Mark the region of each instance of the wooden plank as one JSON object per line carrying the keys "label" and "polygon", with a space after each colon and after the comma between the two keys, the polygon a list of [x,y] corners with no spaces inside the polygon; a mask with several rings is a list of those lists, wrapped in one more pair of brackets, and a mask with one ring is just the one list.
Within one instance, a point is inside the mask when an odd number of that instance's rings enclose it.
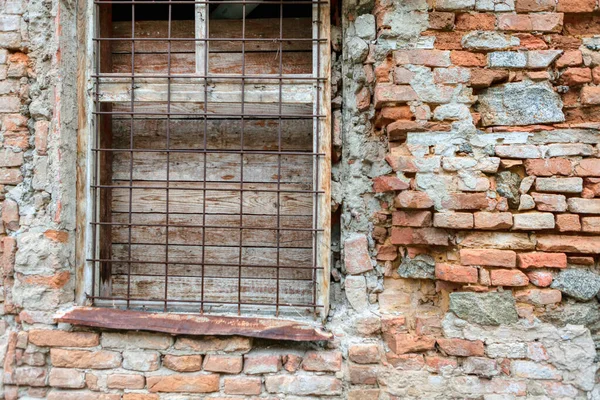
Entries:
{"label": "wooden plank", "polygon": [[[265,19],[247,19],[245,36],[248,38],[265,39],[265,41],[250,41],[246,43],[245,50],[249,52],[260,51],[279,51],[279,44],[268,39],[279,38],[279,19],[275,18]],[[242,38],[242,20],[224,20],[210,19],[210,38]],[[167,38],[167,21],[135,21],[135,37],[142,38]],[[284,38],[311,38],[310,27],[311,23],[310,18],[285,18],[284,23]],[[194,38],[195,25],[193,20],[173,20],[171,24],[171,38]],[[135,43],[135,53],[154,53],[167,52],[167,47],[164,42],[156,41],[141,41]],[[211,52],[239,52],[241,48],[240,42],[223,40],[225,41],[211,41],[209,47]],[[288,41],[283,42],[282,46],[284,51],[310,51],[312,47],[311,41]],[[131,22],[123,21],[114,22],[114,36],[121,38],[131,38]],[[171,51],[175,53],[187,52],[191,53],[195,52],[194,41],[172,41]],[[116,41],[113,46],[113,53],[131,53],[131,41]]]}
{"label": "wooden plank", "polygon": [[138,311],[84,307],[76,307],[61,312],[54,317],[56,321],[75,325],[124,330],[135,330],[159,332],[177,335],[201,335],[228,336],[235,335],[268,339],[298,341],[311,341],[332,340],[334,336],[319,326],[315,326],[304,322],[292,321],[279,318],[275,319],[200,315],[169,313],[151,313]]}
{"label": "wooden plank", "polygon": [[[196,39],[206,39],[209,31],[208,26],[209,22],[207,16],[207,4],[195,4],[195,25],[194,30]],[[201,75],[206,75],[207,70],[208,48],[208,44],[204,41],[197,41],[194,46],[195,54],[195,72]]]}
{"label": "wooden plank", "polygon": [[[153,79],[136,79],[133,100],[137,102],[164,102],[168,100],[169,90],[171,102],[204,102],[206,97],[207,102],[232,103],[241,103],[242,99],[241,83],[210,82],[205,91],[203,82],[182,82],[178,79],[173,81],[169,86],[165,79],[155,78]],[[250,82],[244,85],[243,100],[250,103],[280,103],[292,103],[309,104],[313,102],[313,91],[312,83],[305,81],[301,83],[285,83],[281,85],[272,81],[273,83],[254,84]],[[98,86],[98,94],[101,102],[126,102],[131,101],[131,81],[120,78],[103,78]]]}
{"label": "wooden plank", "polygon": [[[271,119],[263,120],[245,120],[243,126],[245,141],[244,146],[246,150],[279,150],[279,132],[281,129],[281,150],[286,151],[312,151],[312,119],[281,120]],[[210,149],[221,149],[226,150],[239,149],[242,126],[241,120],[211,120],[173,119],[168,122],[170,126],[170,143],[172,148],[179,149],[202,149],[204,145],[204,132],[207,132],[206,147]],[[136,119],[133,123],[133,129],[135,137],[134,144],[135,148],[156,149],[164,149],[166,145],[166,129],[167,121],[163,119]],[[113,119],[113,146],[118,149],[129,148],[130,135],[132,127],[131,121],[124,119]]]}
{"label": "wooden plank", "polygon": [[[209,72],[215,74],[242,74],[242,62],[245,57],[245,74],[279,74],[279,52],[248,52],[243,57],[241,53],[211,53],[209,59]],[[168,65],[168,54],[161,54],[135,53],[134,58],[135,73],[167,73]],[[283,52],[283,74],[307,74],[312,72],[311,52]],[[194,53],[171,53],[170,74],[191,74],[196,73],[196,57]],[[113,54],[113,73],[131,73],[131,54]]]}
{"label": "wooden plank", "polygon": [[[244,114],[251,118],[265,118],[265,116],[283,115],[308,117],[312,115],[313,107],[311,104],[288,104],[284,103],[280,106],[279,104],[259,103],[244,103]],[[204,103],[192,103],[172,102],[170,109],[173,114],[170,118],[192,118],[196,119],[201,118],[204,113]],[[135,118],[166,118],[167,108],[166,102],[139,102],[134,105],[134,111],[141,114]],[[241,107],[239,103],[209,103],[207,109],[206,114],[211,118],[219,118],[222,116],[233,117],[241,114]],[[115,102],[113,105],[113,112],[131,112],[131,104],[127,102]],[[113,115],[113,119],[122,118],[130,119],[130,116],[123,114]]]}
{"label": "wooden plank", "polygon": [[[239,246],[239,229],[240,219],[238,215],[222,215],[206,214],[206,225],[217,226],[231,226],[231,229],[219,228],[205,228],[205,246]],[[141,225],[132,226],[131,239],[132,243],[149,243],[160,244],[165,243],[166,227],[166,216],[158,214],[132,214],[132,223]],[[202,244],[203,228],[197,228],[170,226],[169,231],[169,242],[175,245],[192,244]],[[279,244],[281,248],[312,248],[312,233],[308,231],[299,231],[281,230],[279,236]],[[242,243],[246,246],[277,246],[277,230],[243,230],[242,235]],[[312,228],[312,216],[285,216],[280,216],[280,227],[285,228]],[[243,226],[276,226],[276,217],[260,215],[243,215],[242,220]],[[190,225],[190,221],[198,225],[202,225],[202,215],[170,214],[169,219],[171,225]],[[113,243],[129,243],[129,231],[125,225],[113,225]],[[113,213],[113,223],[128,223],[128,215]]]}

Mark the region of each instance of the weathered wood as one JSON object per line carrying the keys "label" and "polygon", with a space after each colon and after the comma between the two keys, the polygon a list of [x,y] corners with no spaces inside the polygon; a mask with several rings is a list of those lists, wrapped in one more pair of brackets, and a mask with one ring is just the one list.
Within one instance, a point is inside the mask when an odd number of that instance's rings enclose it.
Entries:
{"label": "weathered wood", "polygon": [[[241,103],[242,99],[241,83],[214,82],[210,81],[206,89],[203,82],[189,79],[173,79],[171,84],[167,84],[165,79],[157,78],[141,78],[136,80],[133,92],[133,100],[137,102],[166,102],[170,93],[170,100],[174,102],[202,102],[206,101],[224,103]],[[280,103],[290,103],[311,104],[313,100],[313,85],[309,81],[289,83],[284,83],[280,86],[277,82],[254,84],[250,81],[245,84],[243,93],[244,101],[251,103]],[[103,78],[98,86],[99,100],[103,102],[126,102],[131,101],[132,92],[131,81],[120,78]]]}
{"label": "weathered wood", "polygon": [[[260,37],[266,41],[247,41],[244,49],[249,52],[260,51],[279,51],[279,44],[270,39],[279,38],[279,19],[246,19],[245,38],[260,39]],[[210,19],[209,38],[242,38],[242,20],[222,20]],[[135,21],[135,38],[167,38],[168,21]],[[284,23],[284,38],[311,38],[310,18],[285,18]],[[171,38],[194,38],[195,24],[192,20],[171,21]],[[135,53],[156,53],[167,52],[167,44],[163,41],[140,41],[135,43]],[[211,52],[223,52],[242,51],[240,42],[223,40],[225,41],[209,41],[209,48]],[[283,51],[310,51],[312,47],[311,41],[287,41],[282,42]],[[131,38],[131,21],[114,22],[114,36],[121,38]],[[175,53],[194,52],[194,41],[172,41],[171,51]],[[113,48],[113,53],[131,53],[131,41],[115,41]]]}
{"label": "weathered wood", "polygon": [[[244,149],[249,150],[261,150],[276,151],[279,147],[279,133],[281,130],[281,151],[312,151],[313,134],[312,129],[312,119],[285,119],[281,120],[273,119],[247,120],[243,122],[244,139]],[[241,120],[232,120],[172,119],[168,122],[170,126],[170,143],[172,148],[179,149],[202,149],[204,145],[204,131],[207,133],[206,145],[207,149],[216,149],[231,150],[240,148],[242,125]],[[133,123],[133,131],[135,135],[135,144],[136,148],[155,149],[164,149],[166,145],[166,129],[167,121],[163,119],[135,119]],[[118,149],[129,148],[130,136],[132,125],[131,120],[125,119],[113,119],[113,145]]]}
{"label": "weathered wood", "polygon": [[84,307],[77,307],[62,312],[55,316],[56,321],[77,325],[113,329],[150,331],[166,333],[176,335],[207,335],[224,336],[235,335],[268,339],[298,341],[310,341],[333,340],[333,335],[320,327],[301,322],[281,319],[217,316],[167,313],[151,313],[138,311]]}
{"label": "weathered wood", "polygon": [[[209,72],[215,74],[242,74],[242,64],[244,59],[245,74],[278,74],[280,69],[279,62],[280,52],[248,52],[243,55],[239,53],[209,53]],[[134,73],[168,73],[168,54],[134,53]],[[312,70],[311,52],[306,52],[282,52],[283,62],[283,74],[309,74]],[[170,74],[191,74],[196,73],[196,57],[194,53],[171,53]],[[131,73],[131,54],[113,54],[113,73]]]}

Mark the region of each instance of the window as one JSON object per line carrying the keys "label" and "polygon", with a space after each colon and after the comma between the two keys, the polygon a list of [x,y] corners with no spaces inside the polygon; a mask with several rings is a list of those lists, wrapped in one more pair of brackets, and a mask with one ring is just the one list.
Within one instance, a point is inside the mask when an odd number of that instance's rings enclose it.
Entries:
{"label": "window", "polygon": [[148,310],[306,315],[326,313],[329,272],[330,174],[328,4],[323,1],[250,0],[246,1],[135,1],[96,1],[96,26],[94,38],[94,130],[91,142],[92,173],[89,194],[94,201],[90,219],[91,244],[87,259],[91,269],[90,298],[95,305]]}

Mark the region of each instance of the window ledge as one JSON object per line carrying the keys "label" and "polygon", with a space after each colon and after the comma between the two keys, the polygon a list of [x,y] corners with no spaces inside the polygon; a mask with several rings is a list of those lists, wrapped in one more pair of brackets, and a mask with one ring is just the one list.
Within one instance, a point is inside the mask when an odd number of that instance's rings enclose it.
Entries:
{"label": "window ledge", "polygon": [[59,312],[55,317],[56,322],[60,322],[83,326],[124,330],[149,331],[166,333],[174,335],[200,335],[223,336],[233,335],[267,339],[298,341],[327,341],[333,339],[333,335],[314,324],[290,320],[267,318],[227,316],[150,312],[93,307],[75,307]]}

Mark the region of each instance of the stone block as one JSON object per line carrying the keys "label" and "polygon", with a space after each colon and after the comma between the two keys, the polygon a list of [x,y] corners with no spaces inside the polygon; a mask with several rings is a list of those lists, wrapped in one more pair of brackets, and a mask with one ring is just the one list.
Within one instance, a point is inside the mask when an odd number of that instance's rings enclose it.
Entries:
{"label": "stone block", "polygon": [[493,325],[510,324],[516,322],[518,319],[515,302],[511,292],[490,292],[486,293],[456,292],[450,294],[450,304],[449,309],[453,312],[460,318],[475,323],[483,325]]}

